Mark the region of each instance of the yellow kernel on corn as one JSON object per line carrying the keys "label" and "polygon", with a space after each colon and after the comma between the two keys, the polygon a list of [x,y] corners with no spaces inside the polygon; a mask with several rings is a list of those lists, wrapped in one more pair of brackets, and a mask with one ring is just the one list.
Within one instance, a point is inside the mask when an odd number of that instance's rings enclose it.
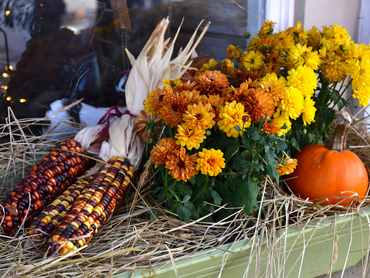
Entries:
{"label": "yellow kernel on corn", "polygon": [[69,200],[63,200],[60,204],[64,206],[65,207],[66,207],[71,203],[67,201]]}
{"label": "yellow kernel on corn", "polygon": [[55,209],[51,210],[53,211],[50,211],[48,215],[51,217],[54,217],[58,214],[60,213]]}
{"label": "yellow kernel on corn", "polygon": [[90,227],[90,224],[88,220],[86,221],[82,224],[86,225],[87,229],[91,228]]}
{"label": "yellow kernel on corn", "polygon": [[89,214],[92,212],[94,207],[92,205],[88,204],[87,203],[84,209],[87,211],[88,211]]}
{"label": "yellow kernel on corn", "polygon": [[94,203],[98,204],[100,201],[102,199],[95,196],[94,196],[90,198],[92,199],[90,200],[94,201]]}
{"label": "yellow kernel on corn", "polygon": [[69,248],[63,247],[62,247],[59,252],[60,255],[65,255],[70,251],[72,250],[67,249]]}
{"label": "yellow kernel on corn", "polygon": [[90,225],[94,223],[94,221],[95,221],[93,217],[89,216],[87,220],[85,222],[89,223],[89,228],[90,226]]}
{"label": "yellow kernel on corn", "polygon": [[101,207],[97,206],[96,206],[93,211],[96,211],[100,216],[102,214],[103,210]]}
{"label": "yellow kernel on corn", "polygon": [[46,216],[40,221],[46,224],[50,223],[52,220],[50,216]]}
{"label": "yellow kernel on corn", "polygon": [[79,228],[79,225],[74,221],[73,221],[69,224],[76,226],[74,227]]}
{"label": "yellow kernel on corn", "polygon": [[67,241],[65,245],[65,247],[69,249],[69,250],[73,250],[74,246],[74,245],[71,241]]}

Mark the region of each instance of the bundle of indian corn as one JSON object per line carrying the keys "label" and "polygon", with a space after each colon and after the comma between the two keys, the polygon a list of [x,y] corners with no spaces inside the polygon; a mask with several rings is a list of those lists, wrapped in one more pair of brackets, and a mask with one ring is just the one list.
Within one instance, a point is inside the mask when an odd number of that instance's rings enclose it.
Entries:
{"label": "bundle of indian corn", "polygon": [[[121,200],[141,162],[144,145],[141,141],[136,128],[135,117],[143,107],[143,101],[146,97],[148,92],[162,85],[162,79],[173,79],[181,76],[189,67],[190,63],[186,64],[207,29],[209,24],[204,29],[198,40],[194,43],[195,36],[202,22],[198,26],[184,50],[175,58],[171,60],[174,44],[180,30],[180,26],[172,42],[163,39],[169,23],[168,18],[162,20],[157,26],[136,60],[126,49],[133,67],[127,82],[126,89],[127,110],[112,121],[108,120],[104,123],[82,129],[73,139],[68,139],[60,143],[36,166],[28,173],[3,202],[0,212],[0,235],[12,236],[17,234],[22,229],[26,228],[30,236],[24,244],[28,247],[47,240],[47,255],[59,254],[63,255],[87,245],[92,238],[112,214],[117,205]],[[92,160],[96,161],[95,165],[89,169]]]}

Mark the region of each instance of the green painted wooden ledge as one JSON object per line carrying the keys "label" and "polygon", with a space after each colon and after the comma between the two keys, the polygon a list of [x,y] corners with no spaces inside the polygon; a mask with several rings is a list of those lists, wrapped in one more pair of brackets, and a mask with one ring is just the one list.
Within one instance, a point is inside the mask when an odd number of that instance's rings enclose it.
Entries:
{"label": "green painted wooden ledge", "polygon": [[[250,240],[241,240],[233,244],[226,244],[215,250],[202,251],[196,254],[191,258],[181,259],[175,258],[175,264],[178,275],[182,278],[211,278],[218,277],[222,268],[222,277],[233,277],[231,278],[244,277],[314,277],[325,274],[330,271],[333,254],[337,253],[337,259],[332,269],[333,273],[357,264],[369,252],[370,236],[369,232],[370,220],[370,208],[366,207],[357,214],[332,216],[313,220],[305,227],[296,226],[277,231],[274,243],[253,244]],[[176,277],[173,264],[169,261],[162,266],[151,271],[144,271],[126,272],[115,275],[115,278],[144,277],[171,278]],[[232,251],[222,251],[220,249]]]}

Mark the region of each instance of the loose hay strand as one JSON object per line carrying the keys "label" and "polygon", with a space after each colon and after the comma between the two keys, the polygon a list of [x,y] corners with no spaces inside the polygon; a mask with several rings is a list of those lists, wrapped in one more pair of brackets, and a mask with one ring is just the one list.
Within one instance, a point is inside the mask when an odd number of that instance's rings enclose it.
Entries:
{"label": "loose hay strand", "polygon": [[[265,197],[258,205],[265,208],[246,216],[242,208],[231,208],[236,211],[226,218],[213,223],[205,223],[200,219],[187,222],[182,221],[159,204],[153,205],[149,195],[150,183],[155,173],[147,160],[141,174],[137,176],[132,189],[117,208],[112,216],[88,245],[72,254],[55,258],[44,258],[44,246],[35,246],[31,248],[22,248],[22,243],[27,240],[27,234],[22,234],[17,237],[0,236],[0,276],[42,277],[64,275],[79,277],[104,277],[126,271],[146,271],[152,274],[168,265],[173,265],[176,270],[176,262],[215,250],[224,252],[219,272],[219,277],[234,261],[229,262],[230,256],[237,256],[232,247],[240,240],[246,240],[246,244],[241,250],[251,246],[249,260],[244,273],[269,277],[289,275],[294,269],[287,269],[286,263],[298,241],[303,238],[305,229],[312,228],[316,231],[321,223],[329,216],[338,214],[338,208],[353,220],[354,215],[362,212],[362,207],[369,203],[369,198],[365,198],[359,208],[349,208],[338,205],[323,207],[285,192],[267,176],[260,188],[261,195]],[[17,129],[27,128],[33,124],[40,124],[43,119],[26,119],[18,120],[9,118],[8,123],[0,128],[1,137],[10,135],[12,142],[0,144],[0,202],[29,168],[36,164],[55,144],[65,138],[72,138],[75,133],[70,131],[44,135],[24,134]],[[361,157],[365,164],[370,165],[370,153],[367,149],[370,145],[370,137],[368,133],[368,124],[363,121],[355,121],[348,134],[348,146]],[[299,233],[292,246],[288,248],[288,233],[292,227],[298,228]],[[335,255],[339,251],[335,245],[338,241],[335,236],[334,240],[331,274],[335,261]],[[296,262],[301,272],[304,255],[303,250]],[[154,222],[149,219],[154,209],[160,211]],[[368,258],[365,256],[363,274],[368,272]],[[215,206],[215,210],[232,209],[226,205]],[[314,236],[315,231],[309,238],[305,238],[305,249]],[[223,244],[232,243],[227,250]],[[266,267],[260,263],[267,258]],[[345,257],[349,257],[349,246]],[[367,238],[369,247],[370,238]]]}

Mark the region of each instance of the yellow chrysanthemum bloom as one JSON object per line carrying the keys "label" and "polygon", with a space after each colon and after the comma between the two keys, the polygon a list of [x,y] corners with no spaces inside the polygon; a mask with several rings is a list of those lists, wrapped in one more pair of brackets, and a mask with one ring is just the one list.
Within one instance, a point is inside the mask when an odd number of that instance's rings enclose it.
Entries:
{"label": "yellow chrysanthemum bloom", "polygon": [[178,78],[173,79],[175,80],[165,79],[167,80],[163,79],[162,81],[164,85],[168,88],[171,88],[181,83],[182,81]]}
{"label": "yellow chrysanthemum bloom", "polygon": [[208,103],[204,105],[201,103],[197,103],[199,104],[188,105],[187,110],[184,114],[183,119],[183,120],[190,128],[195,129],[200,129],[204,130],[212,128],[214,126],[215,122],[214,120],[215,114],[212,107],[210,103]]}
{"label": "yellow chrysanthemum bloom", "polygon": [[224,59],[221,64],[221,70],[224,74],[229,75],[227,74],[232,74],[234,71],[234,64],[231,60],[227,59]]}
{"label": "yellow chrysanthemum bloom", "polygon": [[330,25],[329,27],[325,26],[324,25],[323,30],[322,32],[325,37],[326,38],[334,42],[339,45],[343,44],[347,41],[350,40],[350,37],[346,29],[341,26],[337,25]]}
{"label": "yellow chrysanthemum bloom", "polygon": [[218,62],[214,59],[212,58],[206,63],[205,63],[200,67],[199,72],[204,72],[210,70],[215,70],[217,66]]}
{"label": "yellow chrysanthemum bloom", "polygon": [[164,96],[172,89],[166,88],[164,85],[162,89],[158,88],[155,90],[148,93],[148,97],[144,100],[144,105],[145,111],[149,116],[153,113],[157,114],[160,118],[162,117],[161,113],[161,109],[163,105],[163,100]]}
{"label": "yellow chrysanthemum bloom", "polygon": [[234,59],[239,62],[240,60],[241,55],[242,51],[239,46],[236,47],[232,45],[228,45],[226,52],[227,52],[227,58],[230,60]]}
{"label": "yellow chrysanthemum bloom", "polygon": [[261,53],[257,51],[252,51],[254,50],[248,52],[244,52],[242,56],[241,60],[241,64],[245,70],[259,70],[264,64],[264,55]]}
{"label": "yellow chrysanthemum bloom", "polygon": [[309,32],[309,34],[307,44],[309,47],[313,47],[313,49],[319,49],[320,45],[322,42],[322,36],[320,30],[315,26],[313,26]]}
{"label": "yellow chrysanthemum bloom", "polygon": [[356,49],[352,52],[354,53],[350,53],[350,57],[348,58],[354,58],[360,61],[367,62],[369,62],[370,60],[370,46],[362,43],[360,45],[353,43],[352,49]]}
{"label": "yellow chrysanthemum bloom", "polygon": [[283,98],[280,103],[279,107],[281,110],[282,115],[283,115],[292,119],[295,120],[300,116],[304,107],[304,98],[301,92],[297,88],[293,87],[290,86],[285,89],[285,93]]}
{"label": "yellow chrysanthemum bloom", "polygon": [[314,105],[315,105],[315,102],[309,97],[305,97],[304,106],[302,112],[302,116],[304,124],[304,125],[311,124],[309,123],[316,121],[314,120],[316,111],[317,110]]}
{"label": "yellow chrysanthemum bloom", "polygon": [[298,21],[296,26],[291,27],[286,30],[287,33],[291,36],[292,36],[296,44],[298,43],[301,44],[307,44],[308,38],[309,35],[307,30],[302,29],[302,23],[299,21]]}
{"label": "yellow chrysanthemum bloom", "polygon": [[282,114],[281,113],[281,109],[278,109],[276,113],[273,116],[274,121],[275,125],[279,128],[279,131],[276,133],[280,136],[281,136],[286,133],[291,129],[292,124],[289,118],[290,117],[286,117]]}
{"label": "yellow chrysanthemum bloom", "polygon": [[176,144],[180,145],[187,148],[189,150],[194,149],[192,148],[199,149],[200,145],[206,138],[205,134],[205,130],[196,128],[194,129],[189,127],[186,123],[181,123],[183,124],[178,125],[177,130],[175,137],[177,140]]}
{"label": "yellow chrysanthemum bloom", "polygon": [[296,88],[303,93],[303,98],[307,96],[312,97],[317,86],[318,81],[317,76],[314,71],[314,70],[305,66],[300,66],[296,69],[292,69],[288,71],[287,82],[287,86],[291,86]]}
{"label": "yellow chrysanthemum bloom", "polygon": [[216,176],[222,172],[222,170],[225,166],[225,160],[223,157],[223,153],[219,150],[212,149],[208,150],[204,148],[203,148],[201,152],[198,152],[198,156],[196,169],[205,175]]}
{"label": "yellow chrysanthemum bloom", "polygon": [[257,37],[258,36],[253,36],[250,40],[248,44],[247,50],[250,51],[254,50],[255,51],[259,50],[261,47],[260,41],[261,43],[261,38]]}
{"label": "yellow chrysanthemum bloom", "polygon": [[289,175],[287,174],[293,173],[298,163],[297,159],[287,158],[286,157],[283,161],[279,160],[278,166],[274,165],[277,170],[280,176],[285,175]]}
{"label": "yellow chrysanthemum bloom", "polygon": [[[217,123],[220,129],[226,133],[228,137],[233,137],[237,138],[238,136],[243,134],[243,131],[249,127],[251,123],[251,118],[244,110],[244,106],[240,103],[234,102],[228,102],[225,106],[221,108],[219,116],[220,120]],[[240,131],[238,131],[235,127],[239,125]]]}
{"label": "yellow chrysanthemum bloom", "polygon": [[292,47],[295,45],[292,35],[291,37],[287,32],[283,31],[274,34],[274,45],[271,52],[269,53],[277,53],[279,54],[284,51],[285,52],[286,52]]}
{"label": "yellow chrysanthemum bloom", "polygon": [[297,44],[291,48],[288,52],[288,55],[287,60],[289,68],[297,68],[298,66],[302,66],[304,65],[309,68],[316,70],[318,70],[318,68],[321,62],[320,57],[317,51],[312,51],[312,47],[308,47],[304,45],[298,44]]}
{"label": "yellow chrysanthemum bloom", "polygon": [[370,96],[370,87],[365,87],[358,90],[354,90],[353,97],[357,98],[359,101],[359,105],[362,106],[367,106],[369,104]]}
{"label": "yellow chrysanthemum bloom", "polygon": [[370,61],[366,61],[362,60],[360,61],[356,59],[356,60],[352,61],[350,64],[351,69],[346,70],[351,74],[352,82],[351,86],[354,90],[353,98],[354,97],[359,99],[359,104],[366,107],[367,103],[368,105],[370,92],[369,93],[370,83]]}
{"label": "yellow chrysanthemum bloom", "polygon": [[[347,74],[346,71],[346,64],[343,60],[342,62],[342,57],[338,55],[333,51],[332,51],[328,53],[325,53],[325,58],[321,64],[320,69],[323,74],[323,78],[329,82],[330,83],[339,82],[344,80]],[[324,54],[324,51],[322,51],[321,54]]]}
{"label": "yellow chrysanthemum bloom", "polygon": [[271,36],[273,34],[274,30],[275,29],[273,29],[276,24],[275,22],[268,20],[266,21],[264,21],[263,25],[260,29],[258,33],[258,37],[263,38],[265,38],[267,36]]}

